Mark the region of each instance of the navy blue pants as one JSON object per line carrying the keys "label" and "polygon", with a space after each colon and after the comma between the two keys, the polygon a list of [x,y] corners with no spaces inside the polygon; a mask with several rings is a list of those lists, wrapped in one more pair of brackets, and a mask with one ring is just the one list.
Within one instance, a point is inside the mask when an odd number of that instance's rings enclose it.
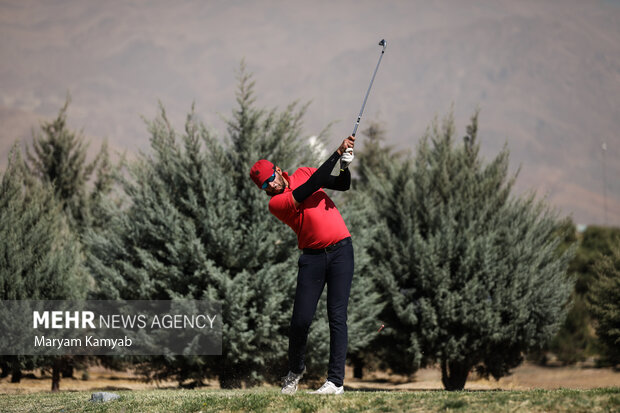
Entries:
{"label": "navy blue pants", "polygon": [[338,386],[342,386],[344,378],[348,336],[347,329],[347,309],[354,268],[354,256],[351,238],[347,238],[340,242],[338,248],[321,252],[303,253],[300,257],[294,306],[289,335],[289,369],[297,375],[303,371],[305,364],[305,356],[308,333],[320,297],[324,287],[327,283],[327,307],[330,331],[330,353],[327,379]]}

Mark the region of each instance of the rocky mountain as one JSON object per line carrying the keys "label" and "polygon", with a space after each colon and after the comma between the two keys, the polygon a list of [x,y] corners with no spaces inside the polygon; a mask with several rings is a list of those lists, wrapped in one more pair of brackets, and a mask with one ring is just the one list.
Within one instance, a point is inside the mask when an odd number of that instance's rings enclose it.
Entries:
{"label": "rocky mountain", "polygon": [[70,92],[69,120],[74,128],[84,130],[96,149],[105,137],[113,146],[135,152],[148,147],[148,136],[142,117],[153,118],[160,100],[178,129],[194,101],[199,115],[212,129],[225,133],[222,116],[227,116],[235,104],[236,73],[242,59],[256,80],[257,104],[282,107],[295,100],[311,101],[304,127],[310,137],[334,120],[329,143],[333,144],[350,133],[379,55],[379,39],[388,39],[388,47],[361,122],[383,121],[390,142],[403,149],[413,149],[435,116],[441,118],[452,110],[461,134],[474,110],[480,107],[480,138],[485,158],[491,158],[506,144],[510,148],[512,169],[521,168],[517,184],[518,191],[535,191],[578,223],[620,225],[620,1],[601,0],[586,2],[575,0],[519,1],[493,0],[397,1],[209,1],[22,1],[0,2],[0,168],[5,165],[8,151],[14,140],[27,140],[40,121],[55,115]]}

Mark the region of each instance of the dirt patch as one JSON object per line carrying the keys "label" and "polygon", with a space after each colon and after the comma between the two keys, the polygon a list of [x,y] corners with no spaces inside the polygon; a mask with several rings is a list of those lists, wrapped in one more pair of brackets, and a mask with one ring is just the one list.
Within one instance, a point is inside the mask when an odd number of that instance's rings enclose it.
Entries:
{"label": "dirt patch", "polygon": [[[60,384],[61,391],[102,391],[135,390],[154,389],[177,388],[177,383],[172,381],[146,383],[137,375],[130,372],[121,372],[110,370],[100,367],[92,367],[88,369],[89,378],[86,380],[81,379],[83,371],[76,371],[73,378],[62,378]],[[34,373],[35,377],[22,378],[21,383],[10,383],[10,377],[0,379],[0,394],[14,394],[40,392],[46,392],[51,391],[51,375],[41,375],[37,372],[27,372]]]}
{"label": "dirt patch", "polygon": [[[511,375],[502,378],[498,381],[491,379],[482,379],[471,373],[465,386],[465,390],[487,390],[491,389],[514,390],[547,389],[569,388],[574,389],[588,389],[604,387],[620,387],[620,373],[610,368],[596,368],[588,366],[543,367],[529,363],[525,363],[515,369]],[[428,368],[419,370],[412,378],[395,375],[389,375],[382,372],[368,374],[368,379],[358,380],[347,378],[346,385],[353,389],[413,390],[425,390],[444,389],[441,380],[441,372],[439,368]]]}
{"label": "dirt patch", "polygon": [[[607,368],[596,368],[579,366],[559,367],[543,367],[526,363],[514,369],[514,373],[497,381],[477,378],[472,374],[468,380],[465,389],[470,390],[489,390],[493,389],[512,390],[547,389],[567,388],[576,389],[588,389],[602,387],[620,387],[620,372]],[[144,383],[138,375],[128,372],[117,372],[98,367],[93,367],[88,370],[89,380],[84,380],[77,378],[62,378],[60,385],[61,391],[108,391],[158,389],[177,389],[177,383],[172,381]],[[442,390],[441,375],[439,368],[421,369],[411,378],[405,376],[391,375],[384,372],[370,372],[363,381],[352,378],[352,370],[347,367],[345,385],[350,390],[383,390],[387,391]],[[51,391],[51,376],[37,376],[25,378],[19,383],[10,383],[10,378],[0,379],[0,394],[16,394]],[[204,388],[218,389],[219,385],[216,380],[211,380]],[[74,376],[81,377],[83,372],[79,371]],[[302,384],[302,388],[308,387]]]}

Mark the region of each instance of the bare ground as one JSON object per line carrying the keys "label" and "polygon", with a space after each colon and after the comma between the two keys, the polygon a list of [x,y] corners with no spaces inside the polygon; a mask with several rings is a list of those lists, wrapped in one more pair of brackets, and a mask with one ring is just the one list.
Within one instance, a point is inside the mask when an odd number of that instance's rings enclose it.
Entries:
{"label": "bare ground", "polygon": [[[588,389],[604,387],[615,387],[620,386],[620,371],[616,371],[610,368],[599,368],[579,366],[557,367],[543,367],[529,363],[525,363],[515,369],[511,375],[504,377],[497,381],[492,378],[488,379],[481,378],[472,373],[469,377],[465,387],[466,390],[518,390],[567,388],[576,389]],[[441,380],[441,373],[439,368],[427,368],[420,370],[413,376],[413,380],[403,376],[390,375],[380,372],[371,375],[366,379],[360,381],[348,379],[346,383],[348,387],[356,389],[415,390],[425,390],[444,389]]]}
{"label": "bare ground", "polygon": [[[620,387],[620,372],[609,368],[597,368],[580,366],[558,367],[541,367],[527,362],[514,370],[512,374],[497,381],[478,378],[472,373],[466,385],[465,390],[517,390],[566,388],[575,389],[589,389],[603,387]],[[89,380],[82,380],[82,371],[77,371],[74,378],[62,378],[60,387],[62,391],[101,391],[159,389],[177,388],[177,382],[145,383],[137,376],[129,372],[116,372],[93,366],[89,371]],[[399,390],[403,391],[426,390],[443,390],[440,371],[436,368],[420,369],[412,378],[379,372],[371,372],[362,380],[353,379],[351,370],[347,368],[346,388],[353,390]],[[10,378],[0,379],[0,394],[13,394],[51,391],[51,376],[24,377],[20,383],[10,383]],[[210,381],[205,388],[219,389],[218,381]]]}

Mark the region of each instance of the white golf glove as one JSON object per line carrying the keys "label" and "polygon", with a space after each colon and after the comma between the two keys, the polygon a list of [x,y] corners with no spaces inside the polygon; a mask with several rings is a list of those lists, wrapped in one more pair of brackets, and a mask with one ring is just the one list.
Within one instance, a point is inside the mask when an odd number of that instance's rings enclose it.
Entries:
{"label": "white golf glove", "polygon": [[341,155],[340,162],[340,170],[343,171],[346,169],[353,160],[354,159],[353,148],[348,148],[344,151],[346,152]]}

